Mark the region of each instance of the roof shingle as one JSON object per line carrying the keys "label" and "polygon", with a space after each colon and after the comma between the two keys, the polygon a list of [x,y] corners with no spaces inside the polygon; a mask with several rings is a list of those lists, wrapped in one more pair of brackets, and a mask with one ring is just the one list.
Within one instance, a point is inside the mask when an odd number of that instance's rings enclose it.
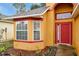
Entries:
{"label": "roof shingle", "polygon": [[9,19],[18,18],[29,17],[33,17],[37,16],[35,17],[43,15],[49,8],[45,6],[43,7],[42,7],[28,11],[26,13],[20,14],[15,15],[4,18],[5,19]]}

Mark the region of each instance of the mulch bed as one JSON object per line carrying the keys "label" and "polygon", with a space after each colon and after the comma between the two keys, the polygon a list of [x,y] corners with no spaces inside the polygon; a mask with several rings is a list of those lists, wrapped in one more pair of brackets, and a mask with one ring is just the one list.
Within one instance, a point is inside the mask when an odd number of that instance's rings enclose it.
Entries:
{"label": "mulch bed", "polygon": [[6,53],[12,56],[34,56],[35,55],[35,51],[29,51],[17,49],[11,48],[9,49],[5,52],[3,53]]}
{"label": "mulch bed", "polygon": [[9,48],[7,51],[0,53],[1,56],[76,56],[77,55],[75,51],[75,49],[70,46],[64,45],[57,45],[59,46],[55,46],[45,47],[45,48],[41,50],[33,51],[21,50],[19,49]]}
{"label": "mulch bed", "polygon": [[[1,56],[46,56],[44,55],[48,56],[49,54],[49,47],[45,47],[44,49],[36,51],[30,51],[17,49],[11,48],[10,47],[7,51],[0,53]],[[53,56],[54,56],[56,51],[53,50],[52,52],[54,52],[50,54]]]}

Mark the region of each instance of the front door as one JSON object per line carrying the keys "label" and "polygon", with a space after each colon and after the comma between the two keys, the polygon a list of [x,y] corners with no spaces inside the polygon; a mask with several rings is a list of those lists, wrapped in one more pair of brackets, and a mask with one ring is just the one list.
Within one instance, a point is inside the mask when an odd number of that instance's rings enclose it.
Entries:
{"label": "front door", "polygon": [[69,23],[65,22],[61,23],[56,23],[56,29],[55,33],[56,31],[55,35],[56,39],[56,43],[64,43],[71,44],[72,40],[72,25],[69,21]]}

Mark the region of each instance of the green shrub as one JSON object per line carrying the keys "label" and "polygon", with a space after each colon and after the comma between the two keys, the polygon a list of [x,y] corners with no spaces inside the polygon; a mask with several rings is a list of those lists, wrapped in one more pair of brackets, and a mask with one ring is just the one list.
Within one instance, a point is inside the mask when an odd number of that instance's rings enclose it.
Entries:
{"label": "green shrub", "polygon": [[1,43],[0,46],[0,52],[3,52],[7,50],[7,49],[12,47],[13,43],[12,44],[13,41],[11,39],[10,41],[6,41]]}
{"label": "green shrub", "polygon": [[1,47],[0,50],[0,52],[6,51],[6,48],[5,47]]}

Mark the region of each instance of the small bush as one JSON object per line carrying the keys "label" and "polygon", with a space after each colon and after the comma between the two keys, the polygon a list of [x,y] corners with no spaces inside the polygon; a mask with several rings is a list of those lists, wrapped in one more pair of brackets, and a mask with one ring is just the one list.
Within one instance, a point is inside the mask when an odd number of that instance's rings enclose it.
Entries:
{"label": "small bush", "polygon": [[0,52],[2,52],[6,50],[6,48],[5,47],[1,47],[0,50]]}
{"label": "small bush", "polygon": [[6,41],[1,43],[0,46],[0,52],[3,52],[7,50],[7,49],[12,47],[12,40],[8,41]]}

